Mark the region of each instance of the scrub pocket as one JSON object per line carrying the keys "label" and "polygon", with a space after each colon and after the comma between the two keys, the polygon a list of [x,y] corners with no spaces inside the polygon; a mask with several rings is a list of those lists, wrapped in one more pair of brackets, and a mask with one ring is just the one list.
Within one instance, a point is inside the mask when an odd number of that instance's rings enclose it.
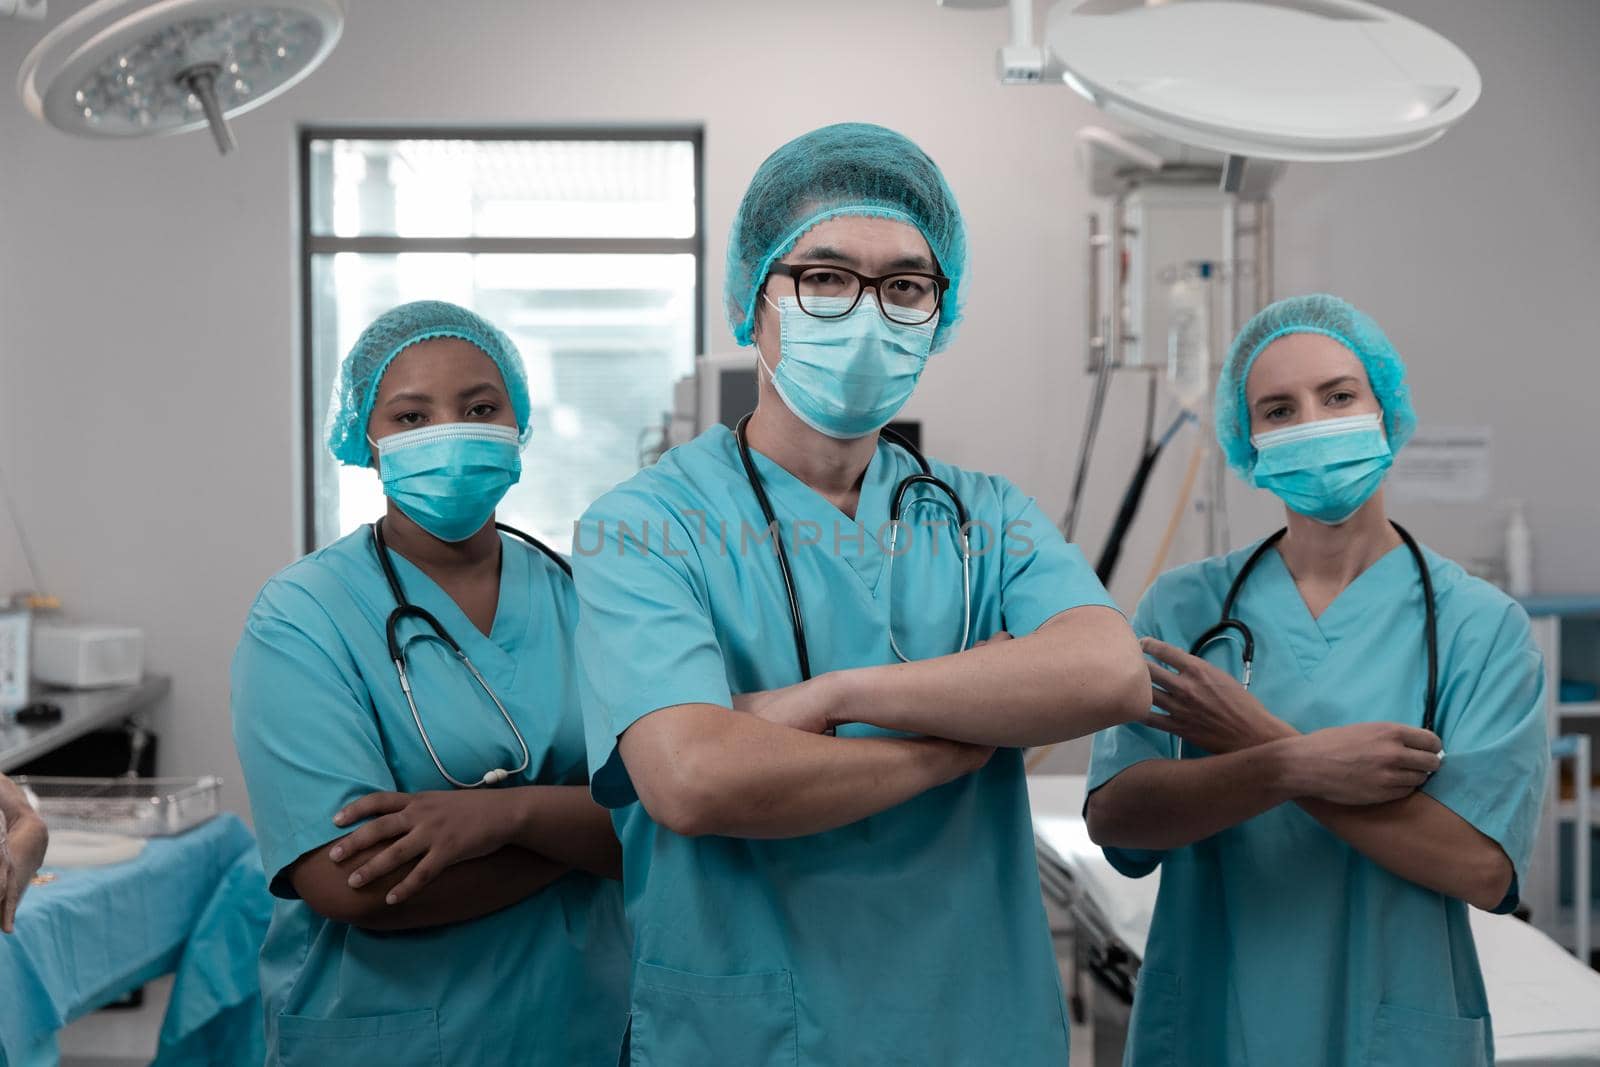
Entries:
{"label": "scrub pocket", "polygon": [[1420,1064],[1437,1064],[1452,1067],[1489,1067],[1488,1017],[1460,1017],[1431,1014],[1384,1003],[1377,1008],[1366,1063],[1370,1067],[1415,1067]]}
{"label": "scrub pocket", "polygon": [[790,971],[779,971],[733,976],[705,976],[637,962],[634,969],[630,1064],[634,1067],[706,1067],[710,1065],[737,1065],[741,1067],[798,1067],[795,999]]}
{"label": "scrub pocket", "polygon": [[372,1063],[392,1067],[441,1067],[442,1057],[436,1014],[431,1008],[409,1012],[367,1017],[335,1018],[283,1015],[277,1017],[278,1043],[276,1062],[283,1067],[322,1067],[342,1063]]}
{"label": "scrub pocket", "polygon": [[1129,1027],[1126,1062],[1141,1067],[1173,1067],[1182,1061],[1178,1054],[1181,1023],[1180,979],[1174,974],[1143,967],[1138,972]]}

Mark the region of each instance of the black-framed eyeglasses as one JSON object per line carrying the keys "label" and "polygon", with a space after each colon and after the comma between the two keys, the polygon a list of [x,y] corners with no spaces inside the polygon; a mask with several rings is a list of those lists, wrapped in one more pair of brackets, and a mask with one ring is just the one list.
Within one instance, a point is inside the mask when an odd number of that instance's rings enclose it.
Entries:
{"label": "black-framed eyeglasses", "polygon": [[950,285],[950,278],[938,273],[907,271],[874,277],[840,266],[780,263],[772,264],[770,273],[788,276],[792,281],[797,302],[802,311],[814,317],[826,319],[840,318],[853,312],[867,288],[875,290],[880,313],[889,321],[903,325],[922,325],[932,320],[940,311],[944,294]]}

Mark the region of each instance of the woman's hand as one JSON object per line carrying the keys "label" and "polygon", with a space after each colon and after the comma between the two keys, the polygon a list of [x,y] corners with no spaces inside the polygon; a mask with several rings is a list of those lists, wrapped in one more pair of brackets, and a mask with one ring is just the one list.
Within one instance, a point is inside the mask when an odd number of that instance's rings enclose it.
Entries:
{"label": "woman's hand", "polygon": [[14,933],[15,917],[20,900],[42,863],[47,846],[48,834],[41,819],[30,812],[19,815],[8,825],[4,812],[0,810],[0,932]]}
{"label": "woman's hand", "polygon": [[1152,704],[1166,714],[1147,714],[1144,724],[1171,733],[1209,753],[1222,754],[1297,735],[1297,731],[1273,715],[1231,675],[1200,658],[1153,638],[1141,638],[1141,649],[1156,662],[1147,663],[1152,685]]}
{"label": "woman's hand", "polygon": [[1292,788],[1299,796],[1313,796],[1341,805],[1370,805],[1401,799],[1418,789],[1443,763],[1441,740],[1430,731],[1393,722],[1369,722],[1318,730],[1295,739],[1288,748],[1291,754],[1289,774]]}
{"label": "woman's hand", "polygon": [[367,859],[349,875],[348,884],[355,889],[390,874],[409,862],[417,861],[410,873],[385,896],[387,904],[398,904],[417,893],[451,865],[491,854],[513,842],[522,811],[512,790],[481,789],[414,793],[382,792],[364,796],[335,814],[333,822],[341,827],[367,817],[372,820],[333,844],[328,857],[336,863],[348,862],[384,842],[391,842],[388,847]]}

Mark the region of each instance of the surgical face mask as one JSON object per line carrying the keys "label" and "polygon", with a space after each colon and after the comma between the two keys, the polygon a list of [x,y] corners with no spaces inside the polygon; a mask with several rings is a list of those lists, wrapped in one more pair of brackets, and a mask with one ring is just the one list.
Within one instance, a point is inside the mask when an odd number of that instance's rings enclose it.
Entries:
{"label": "surgical face mask", "polygon": [[[838,439],[856,439],[881,428],[899,412],[914,391],[930,352],[938,317],[917,327],[892,323],[883,317],[872,295],[864,294],[853,312],[830,320],[805,313],[793,297],[782,297],[775,306],[780,314],[780,359],[775,369],[767,368],[758,351],[757,361],[769,373],[780,399],[797,417],[821,434]],[[807,305],[815,311],[842,311],[849,303],[849,298],[810,298]]]}
{"label": "surgical face mask", "polygon": [[1251,437],[1258,454],[1252,475],[1254,484],[1276,494],[1291,510],[1328,525],[1339,525],[1351,518],[1375,493],[1394,460],[1379,413],[1308,422]]}
{"label": "surgical face mask", "polygon": [[521,478],[521,446],[516,428],[482,423],[448,423],[399,432],[375,442],[385,494],[411,519],[433,536],[450,543],[465,540],[487,523],[507,491]]}

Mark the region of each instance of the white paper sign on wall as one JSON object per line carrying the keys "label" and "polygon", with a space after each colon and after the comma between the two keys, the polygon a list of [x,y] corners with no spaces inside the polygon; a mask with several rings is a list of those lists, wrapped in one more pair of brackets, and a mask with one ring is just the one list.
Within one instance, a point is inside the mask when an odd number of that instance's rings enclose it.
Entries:
{"label": "white paper sign on wall", "polygon": [[1396,497],[1410,501],[1461,503],[1482,502],[1489,496],[1492,446],[1492,429],[1486,426],[1420,428],[1399,453],[1386,483]]}

